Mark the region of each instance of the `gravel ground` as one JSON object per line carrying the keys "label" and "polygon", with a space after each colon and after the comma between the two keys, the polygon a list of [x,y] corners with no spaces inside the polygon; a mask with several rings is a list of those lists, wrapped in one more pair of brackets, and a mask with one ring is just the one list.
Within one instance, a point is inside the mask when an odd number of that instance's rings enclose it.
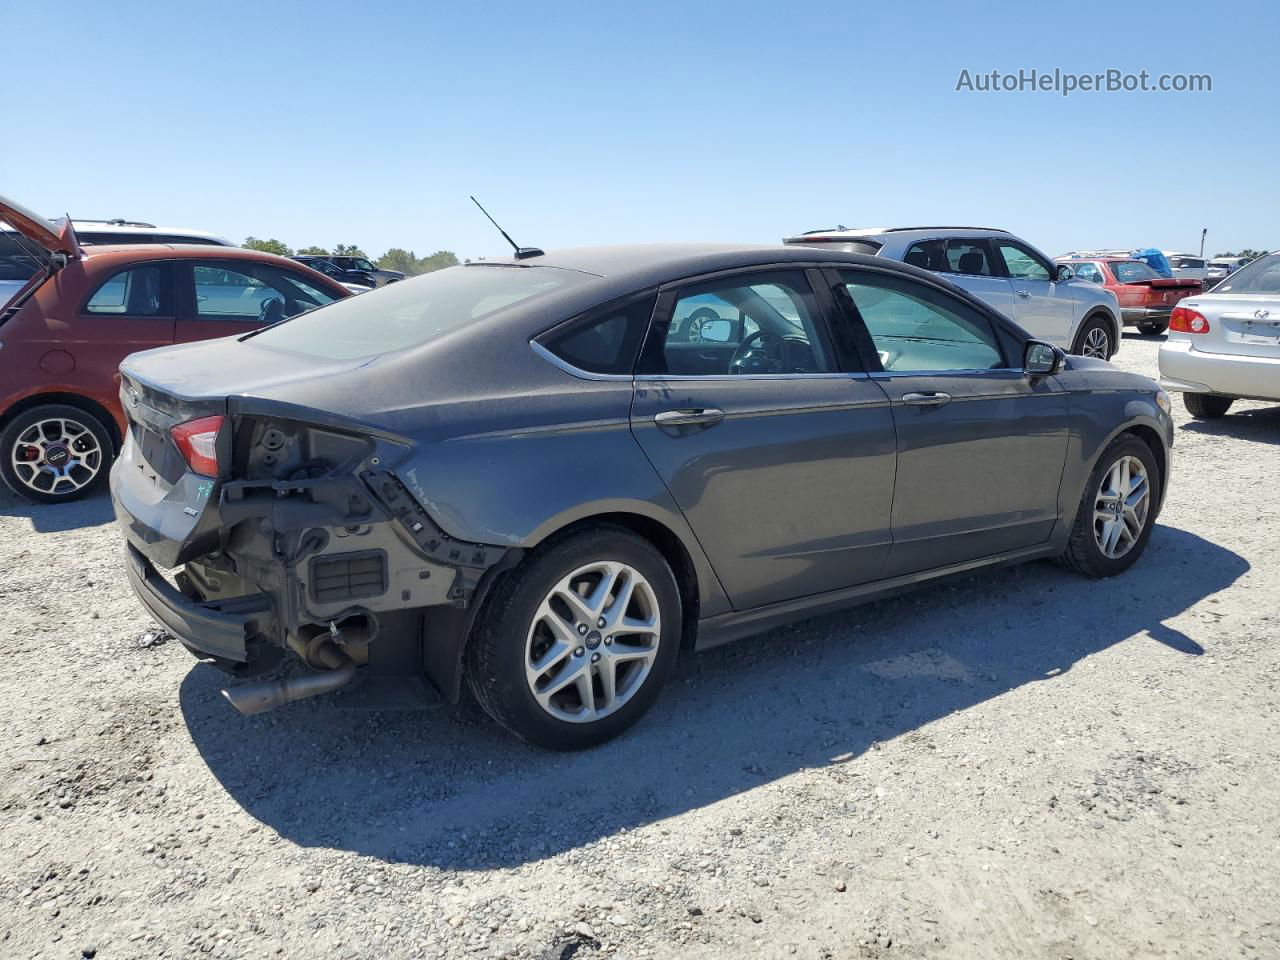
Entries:
{"label": "gravel ground", "polygon": [[[772,632],[689,660],[649,718],[622,740],[584,755],[550,755],[512,741],[487,724],[437,713],[358,713],[316,700],[252,719],[237,716],[217,693],[221,677],[151,625],[128,589],[106,498],[48,509],[0,494],[0,721],[0,957],[266,957],[695,957],[1280,957],[1280,785],[1277,781],[1280,651],[1280,499],[1276,495],[1280,407],[1244,403],[1218,424],[1190,423],[1178,400],[1171,495],[1144,559],[1121,579],[1089,583],[1046,563],[1004,570]],[[1157,340],[1128,336],[1118,363],[1154,375]]]}

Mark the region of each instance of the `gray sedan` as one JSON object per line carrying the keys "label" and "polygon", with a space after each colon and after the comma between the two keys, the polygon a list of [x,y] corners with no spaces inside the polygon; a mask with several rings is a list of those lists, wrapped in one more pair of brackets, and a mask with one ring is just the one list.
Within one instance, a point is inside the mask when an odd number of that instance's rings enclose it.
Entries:
{"label": "gray sedan", "polygon": [[144,605],[196,655],[240,677],[269,669],[290,653],[313,667],[277,681],[230,685],[224,694],[246,714],[348,686],[344,699],[417,685],[434,697],[456,702],[465,684],[496,721],[531,742],[563,750],[593,745],[622,732],[648,709],[682,653],[991,565],[1053,557],[1088,577],[1119,575],[1142,555],[1164,494],[1172,432],[1167,397],[1152,381],[1038,341],[993,309],[936,274],[885,259],[799,245],[782,247],[661,246],[584,249],[468,264],[402,282],[241,337],[137,353],[122,365],[122,394],[131,429],[110,481],[132,583]]}

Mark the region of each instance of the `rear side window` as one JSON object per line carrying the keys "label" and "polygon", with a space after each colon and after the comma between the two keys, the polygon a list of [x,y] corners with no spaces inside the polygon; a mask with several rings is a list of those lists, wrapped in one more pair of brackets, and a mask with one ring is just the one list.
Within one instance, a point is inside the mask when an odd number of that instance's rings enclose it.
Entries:
{"label": "rear side window", "polygon": [[971,307],[943,293],[902,278],[841,271],[840,275],[859,318],[870,335],[883,369],[888,372],[950,372],[1001,368],[1006,364],[991,322]]}
{"label": "rear side window", "polygon": [[652,313],[654,297],[650,295],[629,303],[596,311],[584,321],[569,324],[562,332],[554,333],[541,342],[546,349],[569,365],[586,372],[608,375],[628,375],[632,373],[639,348]]}
{"label": "rear side window", "polygon": [[[313,286],[298,275],[264,264],[195,263],[192,268],[196,316],[206,318],[274,322],[332,302],[336,297]],[[273,301],[279,303],[278,307],[268,305]]]}
{"label": "rear side window", "polygon": [[165,311],[164,270],[159,264],[137,266],[118,272],[98,287],[85,306],[84,313],[102,315],[161,316]]}

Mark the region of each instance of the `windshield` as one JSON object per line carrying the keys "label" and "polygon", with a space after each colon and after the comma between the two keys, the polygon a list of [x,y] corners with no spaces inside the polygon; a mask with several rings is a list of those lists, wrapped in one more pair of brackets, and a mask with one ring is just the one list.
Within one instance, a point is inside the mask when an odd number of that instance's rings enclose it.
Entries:
{"label": "windshield", "polygon": [[1138,261],[1122,261],[1111,263],[1111,270],[1117,282],[1124,284],[1156,279],[1160,279],[1160,274],[1145,263]]}
{"label": "windshield", "polygon": [[1214,293],[1255,294],[1280,294],[1280,254],[1273,253],[1262,257],[1237,270],[1231,274],[1220,284],[1214,288]]}
{"label": "windshield", "polygon": [[374,271],[377,269],[369,260],[361,258],[355,258],[352,262],[355,269],[368,272]]}
{"label": "windshield", "polygon": [[255,342],[315,357],[344,360],[379,355],[430,342],[517,303],[531,300],[556,290],[578,285],[592,279],[589,274],[549,267],[469,266],[444,269],[344,300],[268,328],[255,335]]}

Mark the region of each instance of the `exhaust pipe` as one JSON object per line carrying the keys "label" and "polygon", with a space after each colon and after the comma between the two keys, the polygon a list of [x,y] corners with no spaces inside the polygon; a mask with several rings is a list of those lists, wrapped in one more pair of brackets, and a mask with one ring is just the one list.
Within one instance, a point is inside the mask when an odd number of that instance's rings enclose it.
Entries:
{"label": "exhaust pipe", "polygon": [[308,644],[306,660],[309,664],[327,668],[323,672],[284,679],[222,689],[221,694],[243,715],[259,714],[296,701],[332,692],[350,683],[356,676],[357,666],[330,638]]}

